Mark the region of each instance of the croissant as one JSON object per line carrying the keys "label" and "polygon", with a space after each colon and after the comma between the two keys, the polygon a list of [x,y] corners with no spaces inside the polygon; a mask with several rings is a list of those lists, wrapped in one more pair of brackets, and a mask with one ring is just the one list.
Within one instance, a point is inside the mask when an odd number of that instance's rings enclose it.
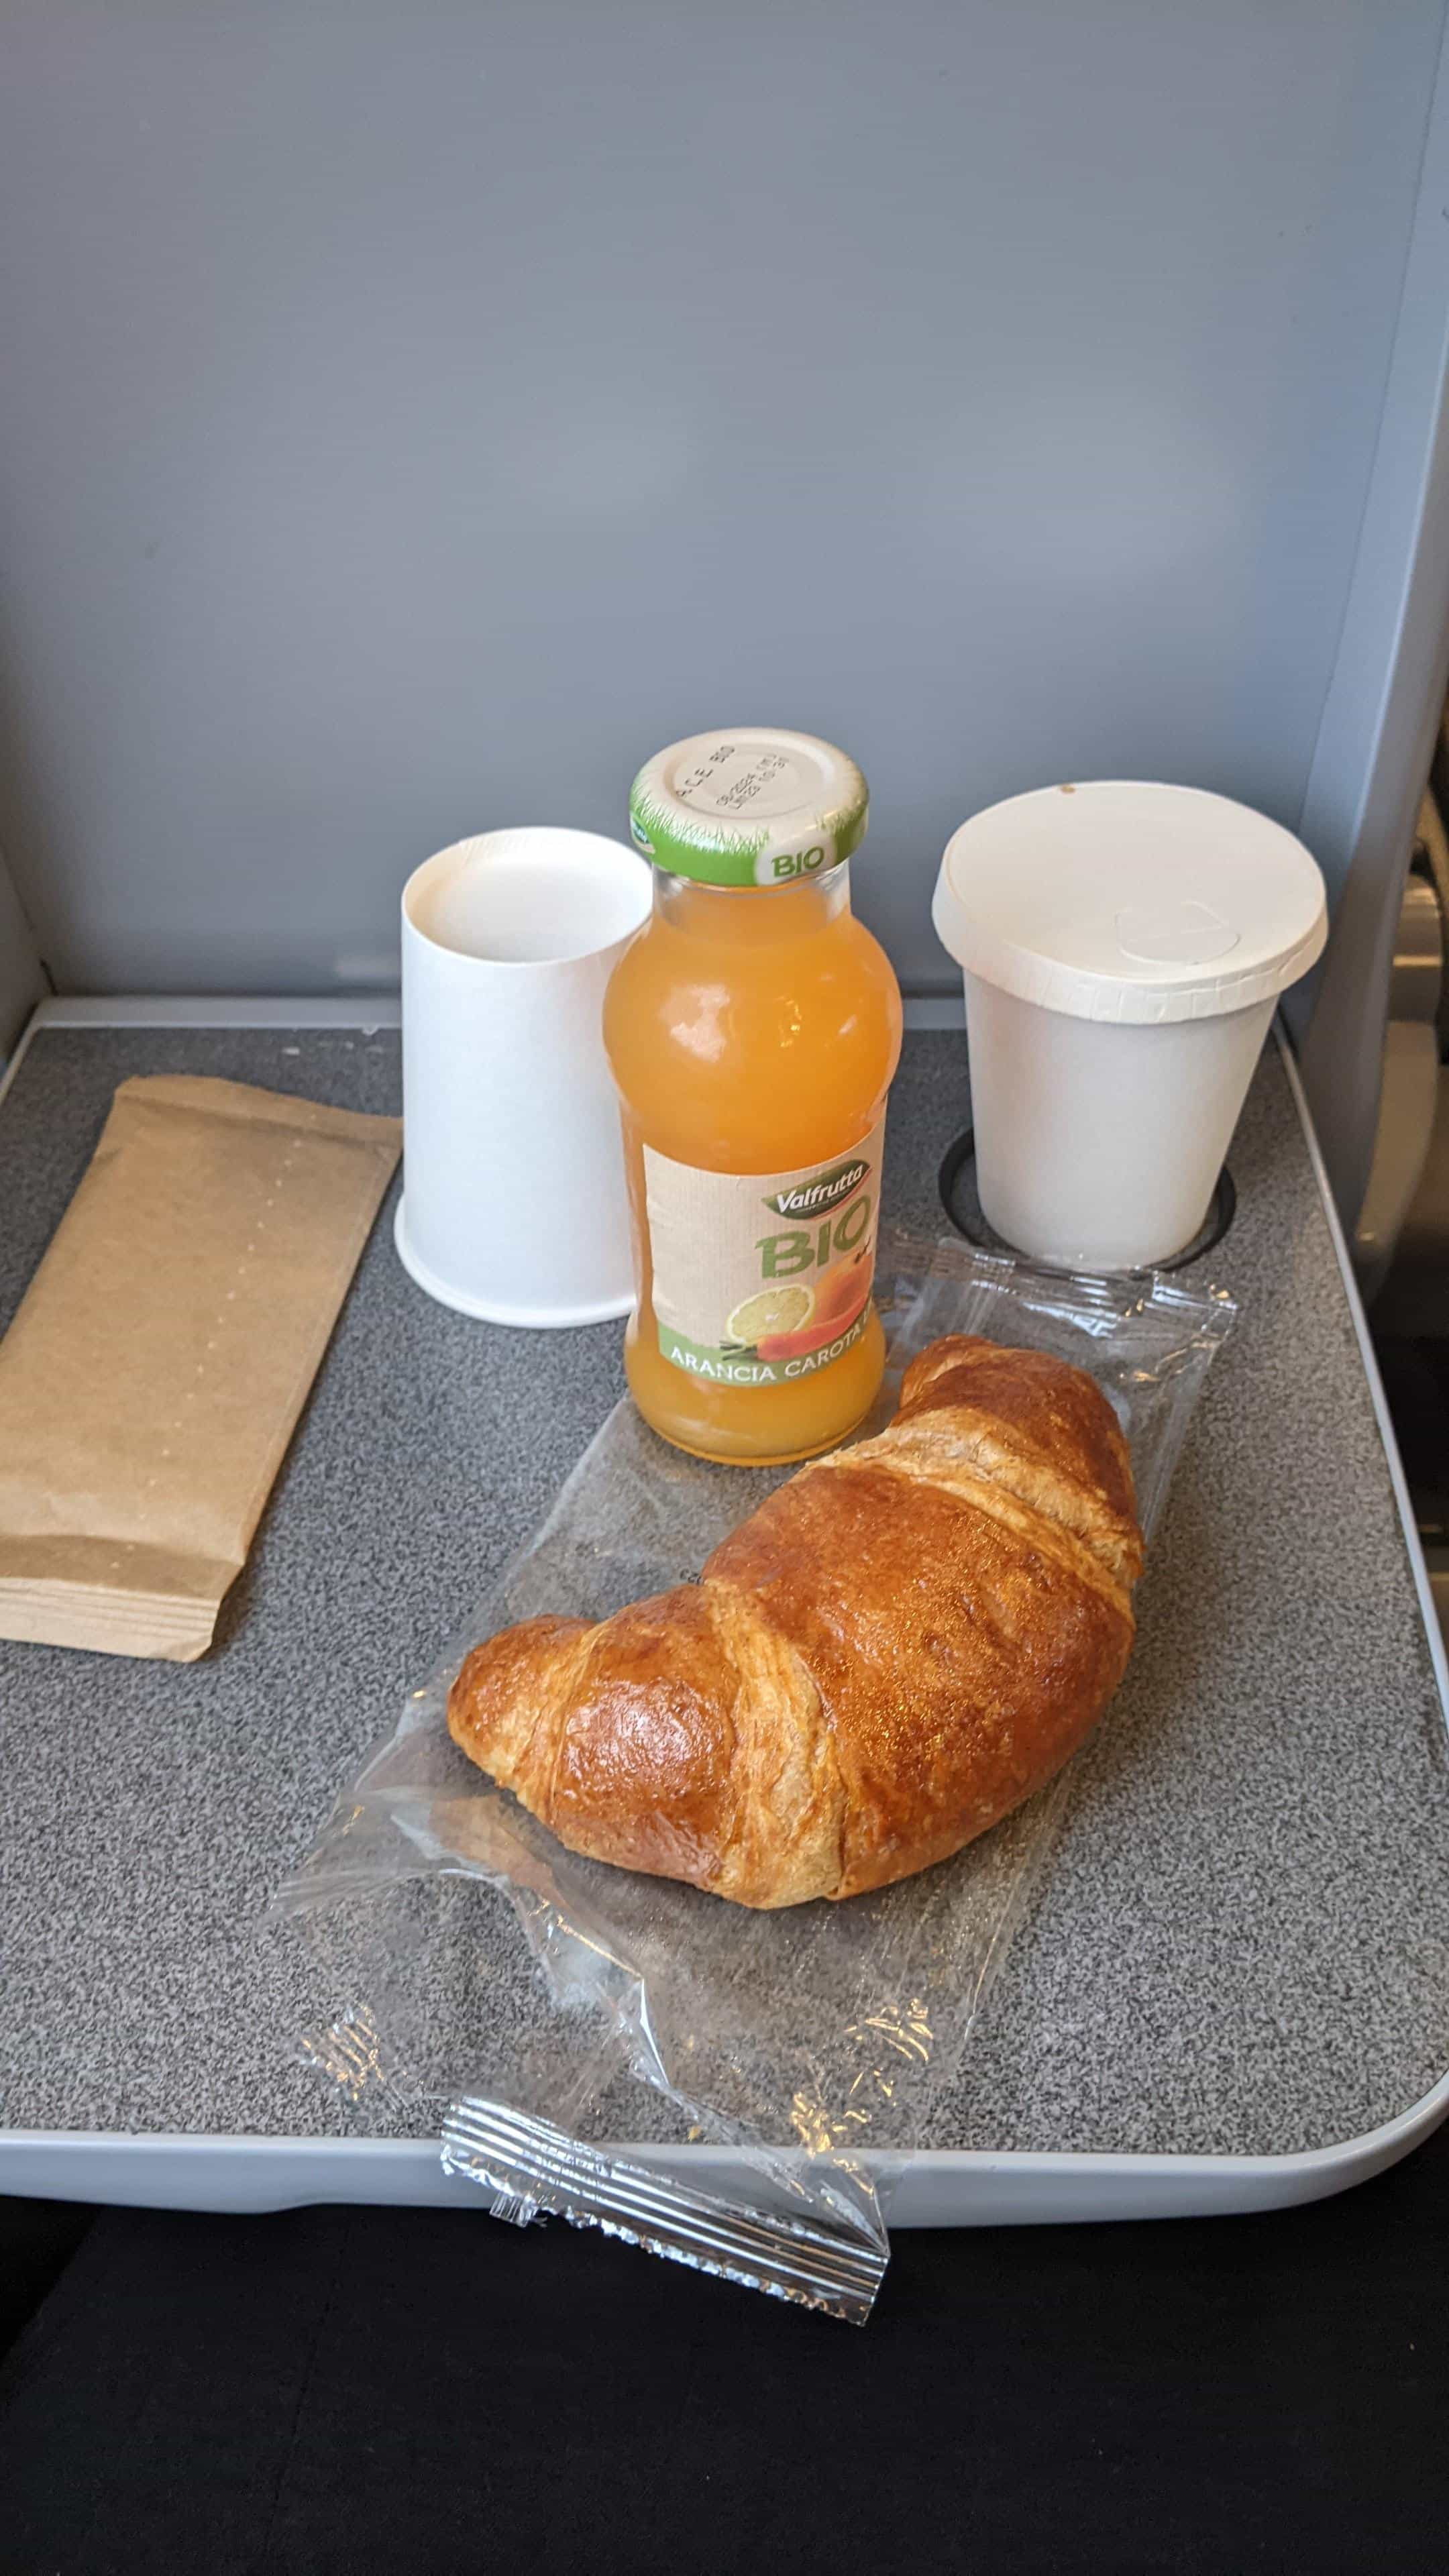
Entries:
{"label": "croissant", "polygon": [[469,1654],[448,1697],[448,1725],[457,1744],[573,1851],[637,1871],[681,1879],[746,1907],[771,1908],[870,1891],[945,1859],[987,1829],[1055,1774],[1093,1726],[1120,1680],[1135,1633],[1130,1591],[1143,1560],[1126,1446],[1109,1403],[1087,1375],[1047,1355],[956,1336],[930,1344],[906,1369],[898,1412],[883,1434],[807,1466],[771,1494],[709,1557],[699,1582],[626,1607],[601,1623],[539,1616],[499,1634]]}

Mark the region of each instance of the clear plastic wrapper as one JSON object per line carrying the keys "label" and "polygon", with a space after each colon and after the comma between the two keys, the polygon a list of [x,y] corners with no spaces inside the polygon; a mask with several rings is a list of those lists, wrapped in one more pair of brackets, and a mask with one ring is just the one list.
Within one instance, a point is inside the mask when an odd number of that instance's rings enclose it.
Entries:
{"label": "clear plastic wrapper", "polygon": [[[543,1526],[462,1628],[334,1811],[317,1847],[278,1899],[282,1913],[303,1918],[332,2012],[302,2043],[361,2120],[397,2134],[440,2133],[444,2166],[480,2182],[497,2214],[521,2221],[557,2213],[729,2277],[859,2320],[867,2315],[888,2256],[880,2195],[894,2161],[927,2134],[1059,1824],[1071,1769],[951,1861],[875,1894],[763,1913],[573,1855],[454,1748],[445,1726],[446,1693],[468,1648],[500,1627],[549,1609],[594,1618],[695,1575],[712,1548],[787,1473],[703,1465],[658,1441],[625,1400],[582,1456]],[[877,1292],[891,1351],[874,1430],[893,1413],[903,1366],[938,1335],[961,1332],[1054,1352],[1091,1372],[1115,1406],[1129,1442],[1148,1554],[1203,1376],[1235,1319],[1231,1300],[1164,1280],[1064,1278],[968,1248],[895,1236],[883,1240]]]}

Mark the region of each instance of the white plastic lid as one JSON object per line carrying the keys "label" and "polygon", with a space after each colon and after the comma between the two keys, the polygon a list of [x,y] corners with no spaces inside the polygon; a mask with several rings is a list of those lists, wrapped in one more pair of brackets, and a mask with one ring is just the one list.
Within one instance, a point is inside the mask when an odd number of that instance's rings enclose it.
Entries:
{"label": "white plastic lid", "polygon": [[944,946],[964,969],[1010,994],[1067,1015],[1111,1022],[1150,1023],[1217,1016],[1260,1002],[1289,986],[1316,961],[1328,937],[1325,889],[1316,861],[1292,832],[1231,799],[1192,788],[1136,781],[1099,781],[1043,788],[996,804],[963,823],[946,847],[933,902],[933,921]]}

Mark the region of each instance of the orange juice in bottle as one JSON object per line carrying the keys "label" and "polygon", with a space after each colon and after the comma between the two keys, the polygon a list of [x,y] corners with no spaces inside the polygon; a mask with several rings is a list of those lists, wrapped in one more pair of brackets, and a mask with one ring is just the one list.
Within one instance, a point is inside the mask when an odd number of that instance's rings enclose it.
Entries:
{"label": "orange juice in bottle", "polygon": [[653,915],[614,971],[605,1001],[605,1039],[621,1101],[635,1240],[637,1301],[626,1339],[627,1380],[644,1419],[675,1445],[706,1458],[764,1465],[831,1448],[868,1413],[882,1376],[885,1337],[871,1301],[886,1096],[899,1056],[902,1019],[897,981],[880,946],[850,912],[849,859],[867,827],[867,786],[854,762],[812,736],[744,727],[677,743],[644,766],[630,795],[633,837],[656,866]]}

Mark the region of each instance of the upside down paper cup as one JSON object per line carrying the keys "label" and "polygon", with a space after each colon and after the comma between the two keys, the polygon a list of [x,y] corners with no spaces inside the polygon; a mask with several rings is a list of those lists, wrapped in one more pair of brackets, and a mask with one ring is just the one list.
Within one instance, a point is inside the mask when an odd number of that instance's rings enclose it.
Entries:
{"label": "upside down paper cup", "polygon": [[946,847],[932,910],[938,936],[963,969],[978,1189],[986,1220],[1013,1248],[1058,1268],[1097,1272],[1148,1268],[1180,1251],[1202,1226],[1278,995],[1317,960],[1328,934],[1323,878],[1309,852],[1289,831],[1229,798],[1161,783],[1105,781],[1045,788],[988,808],[962,826]]}
{"label": "upside down paper cup", "polygon": [[626,845],[589,833],[541,826],[494,831],[456,844],[426,861],[409,879],[402,896],[402,987],[405,1186],[394,1225],[397,1250],[412,1278],[437,1300],[472,1317],[512,1326],[572,1326],[624,1315],[634,1302],[628,1207],[617,1100],[602,1042],[602,999],[612,968],[650,911],[652,882],[649,865]]}

